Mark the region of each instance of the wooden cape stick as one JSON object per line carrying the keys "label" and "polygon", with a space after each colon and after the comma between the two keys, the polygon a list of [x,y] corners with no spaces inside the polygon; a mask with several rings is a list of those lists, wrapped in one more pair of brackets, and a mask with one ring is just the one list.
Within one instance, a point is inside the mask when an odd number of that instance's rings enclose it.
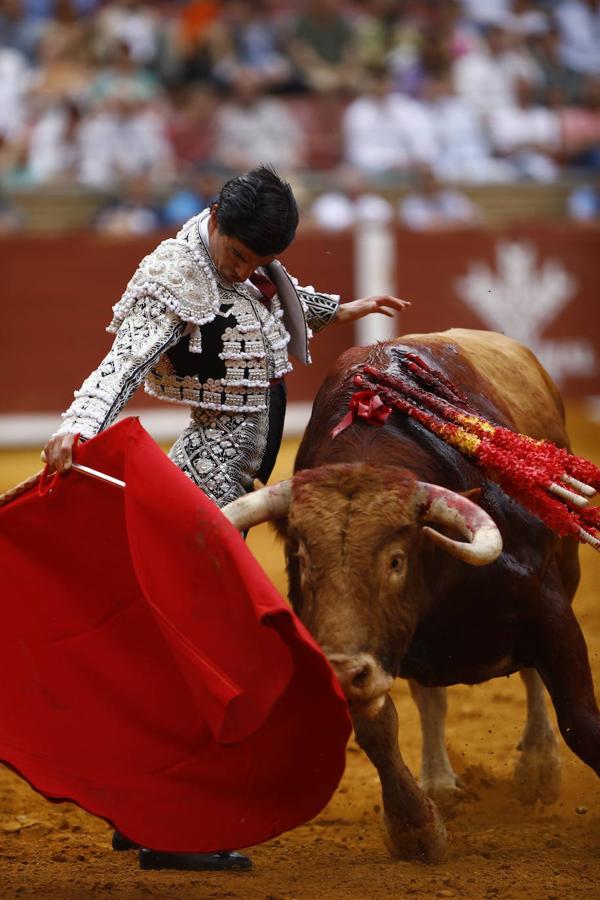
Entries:
{"label": "wooden cape stick", "polygon": [[[9,502],[22,494],[39,482],[43,476],[46,470],[42,469],[36,473],[0,495],[0,506],[6,505]],[[91,468],[74,462],[70,468],[80,473],[124,489],[126,485],[124,481]]]}

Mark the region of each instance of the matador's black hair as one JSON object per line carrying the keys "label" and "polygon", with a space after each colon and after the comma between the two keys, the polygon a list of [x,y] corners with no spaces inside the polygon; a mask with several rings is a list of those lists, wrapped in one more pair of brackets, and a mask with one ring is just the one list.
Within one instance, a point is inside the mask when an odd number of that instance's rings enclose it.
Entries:
{"label": "matador's black hair", "polygon": [[259,256],[276,255],[286,249],[294,238],[299,219],[297,205],[290,185],[268,166],[262,166],[225,182],[218,199],[217,220],[219,231],[227,236],[236,238]]}

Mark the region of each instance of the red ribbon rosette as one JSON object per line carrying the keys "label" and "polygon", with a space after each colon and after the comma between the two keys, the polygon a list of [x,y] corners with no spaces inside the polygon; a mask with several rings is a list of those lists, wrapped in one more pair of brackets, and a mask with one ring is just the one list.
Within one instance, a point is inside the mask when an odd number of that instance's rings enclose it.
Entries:
{"label": "red ribbon rosette", "polygon": [[375,390],[363,390],[355,393],[350,400],[348,413],[344,417],[331,432],[331,437],[334,438],[352,424],[357,418],[361,418],[367,425],[382,426],[392,411],[381,399]]}

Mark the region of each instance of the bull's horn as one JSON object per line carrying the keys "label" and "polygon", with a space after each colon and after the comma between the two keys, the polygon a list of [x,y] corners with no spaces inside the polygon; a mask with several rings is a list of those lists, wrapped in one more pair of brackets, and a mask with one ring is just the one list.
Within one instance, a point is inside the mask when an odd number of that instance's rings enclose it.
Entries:
{"label": "bull's horn", "polygon": [[492,562],[502,553],[502,538],[496,525],[486,512],[465,497],[443,487],[419,481],[419,488],[424,492],[422,517],[424,521],[449,526],[459,531],[466,539],[465,541],[455,540],[427,526],[423,528],[429,538],[453,556],[470,565],[484,565]]}
{"label": "bull's horn", "polygon": [[244,531],[254,526],[264,522],[285,517],[289,509],[291,498],[291,480],[285,480],[247,494],[227,504],[221,511],[239,531]]}

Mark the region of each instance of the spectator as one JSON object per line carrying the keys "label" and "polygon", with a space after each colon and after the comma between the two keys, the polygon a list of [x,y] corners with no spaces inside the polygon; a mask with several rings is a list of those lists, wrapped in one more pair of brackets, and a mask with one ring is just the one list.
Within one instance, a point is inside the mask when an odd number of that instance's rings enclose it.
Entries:
{"label": "spectator", "polygon": [[168,134],[168,119],[166,109],[162,104],[144,99],[143,90],[139,96],[133,91],[119,96],[111,91],[102,102],[97,103],[87,115],[81,125],[81,159],[80,182],[94,189],[108,190],[121,180],[143,175],[158,181],[171,177],[173,166],[173,153]]}
{"label": "spectator", "polygon": [[86,20],[80,21],[75,20],[71,2],[60,7],[63,11],[61,17],[45,24],[41,32],[37,50],[37,64],[31,85],[31,93],[36,105],[42,109],[64,99],[79,103],[83,102],[95,77],[92,48],[92,31]]}
{"label": "spectator", "polygon": [[[29,18],[34,19],[50,19],[55,13],[60,0],[21,0]],[[72,0],[72,5],[78,16],[88,16],[95,12],[101,5],[102,0]]]}
{"label": "spectator", "polygon": [[356,50],[356,55],[361,67],[366,68],[388,62],[390,54],[400,42],[402,33],[399,10],[396,0],[364,0],[360,5],[358,14],[354,27],[354,43]]}
{"label": "spectator", "polygon": [[178,227],[210,205],[218,195],[222,179],[218,177],[217,172],[210,168],[199,168],[194,172],[190,172],[170,193],[161,210],[161,220],[166,227]]}
{"label": "spectator", "polygon": [[451,55],[449,38],[447,34],[436,28],[422,30],[418,56],[413,65],[404,70],[400,78],[395,78],[395,84],[402,92],[418,97],[421,93],[423,82],[430,77],[435,78],[447,71],[451,61]]}
{"label": "spectator", "polygon": [[174,95],[175,101],[170,113],[168,136],[176,158],[177,167],[184,172],[193,168],[201,163],[207,163],[213,158],[216,126],[217,107],[218,103],[215,91],[208,83],[195,82],[185,86]]}
{"label": "spectator", "polygon": [[473,21],[468,19],[459,0],[445,0],[445,2],[433,6],[431,12],[430,27],[438,29],[445,37],[452,61],[478,49],[481,41],[479,32]]}
{"label": "spectator", "polygon": [[534,89],[526,82],[520,82],[517,86],[517,103],[513,106],[505,106],[492,110],[489,116],[489,124],[494,148],[498,154],[511,161],[519,176],[537,181],[546,182],[552,181],[557,177],[558,168],[554,159],[560,151],[560,120],[557,112],[533,103]]}
{"label": "spectator", "polygon": [[483,216],[480,210],[466,195],[456,190],[441,187],[430,168],[424,166],[419,168],[415,187],[401,200],[398,212],[401,223],[411,230],[420,231],[442,230],[452,228],[461,228],[481,224]]}
{"label": "spectator", "polygon": [[17,135],[13,134],[10,140],[0,131],[0,185],[8,189],[28,184],[29,180],[26,167],[27,151],[26,135],[24,131]]}
{"label": "spectator", "polygon": [[563,0],[555,6],[554,15],[561,35],[561,55],[563,63],[571,69],[586,74],[600,74],[600,0]]}
{"label": "spectator", "polygon": [[501,59],[500,64],[512,80],[513,90],[518,81],[525,81],[537,86],[541,86],[543,79],[543,75],[530,48],[529,41],[530,31],[538,32],[546,23],[546,18],[538,12],[532,19],[525,14],[521,15],[508,14],[500,24],[506,35],[506,50]]}
{"label": "spectator", "polygon": [[21,133],[26,121],[26,93],[31,81],[31,70],[24,55],[15,49],[0,47],[0,133],[5,139],[9,140]]}
{"label": "spectator", "polygon": [[342,161],[344,153],[343,130],[343,116],[347,104],[341,91],[324,91],[290,99],[290,110],[303,132],[306,147],[305,162],[308,170],[330,170],[336,168]]}
{"label": "spectator", "polygon": [[600,76],[590,76],[585,82],[582,94],[582,106],[572,106],[564,108],[559,111],[564,154],[568,162],[573,166],[589,168],[600,170]]}
{"label": "spectator", "polygon": [[337,231],[352,227],[358,224],[369,222],[389,224],[395,216],[393,206],[382,196],[369,190],[367,182],[354,171],[342,168],[333,182],[333,189],[323,193],[315,200],[307,211],[306,219],[321,228],[331,231]]}
{"label": "spectator", "polygon": [[117,44],[126,46],[132,60],[136,65],[149,66],[155,63],[158,56],[161,28],[161,20],[153,11],[151,5],[140,0],[108,0],[101,9],[96,19],[96,25],[101,48],[109,48]]}
{"label": "spectator", "polygon": [[110,102],[121,103],[146,103],[158,97],[162,91],[160,83],[154,74],[136,63],[127,42],[120,42],[111,46],[111,50],[108,63],[93,81],[90,88],[90,99],[96,103]]}
{"label": "spectator", "polygon": [[173,152],[168,137],[168,125],[166,117],[162,109],[151,104],[131,102],[126,99],[113,103],[105,112],[100,114],[86,133],[88,140],[89,156],[93,158],[95,133],[106,141],[110,168],[107,173],[109,185],[121,178],[129,178],[144,174],[151,180],[158,181],[167,179],[172,173]]}
{"label": "spectator", "polygon": [[302,164],[304,155],[304,137],[297,123],[281,100],[267,96],[261,79],[255,72],[239,70],[232,81],[229,96],[219,111],[217,118],[215,155],[218,162],[234,171],[249,169],[267,161],[279,170],[288,173]]}
{"label": "spectator", "polygon": [[508,33],[502,28],[496,25],[490,25],[485,29],[484,38],[480,49],[459,58],[454,65],[454,81],[458,94],[464,98],[476,112],[484,116],[491,110],[513,105],[515,99],[514,82],[513,58],[509,50],[510,40]]}
{"label": "spectator", "polygon": [[183,7],[178,18],[178,25],[172,38],[174,55],[179,53],[181,57],[180,75],[184,82],[199,82],[209,80],[212,76],[212,69],[215,61],[212,57],[212,43],[213,25],[217,25],[222,5],[221,0],[194,0]]}
{"label": "spectator", "polygon": [[269,15],[262,0],[224,0],[221,17],[214,22],[207,37],[210,45],[210,54],[213,61],[212,75],[219,82],[227,86],[240,70],[251,71],[258,75],[267,89],[281,88],[290,84],[292,76],[291,63],[281,51],[279,35],[273,16]]}
{"label": "spectator", "polygon": [[75,103],[64,100],[58,105],[47,110],[34,125],[30,132],[27,166],[30,175],[35,183],[44,184],[58,181],[75,183],[81,180],[84,149],[82,143],[82,112]]}
{"label": "spectator", "polygon": [[124,184],[122,196],[100,213],[95,227],[101,233],[117,236],[142,235],[150,233],[160,228],[160,216],[156,201],[151,188],[150,182],[144,175],[139,175]]}
{"label": "spectator", "polygon": [[435,139],[429,118],[417,101],[404,95],[392,93],[389,73],[383,68],[372,67],[368,73],[365,92],[352,102],[345,112],[343,124],[345,151],[345,160],[365,175],[377,177],[400,172],[419,162],[433,162],[436,150]]}
{"label": "spectator", "polygon": [[539,95],[540,102],[552,106],[569,105],[579,103],[581,99],[584,80],[583,75],[563,63],[561,53],[560,32],[555,26],[549,25],[544,29],[529,36],[529,45],[541,76],[541,81]]}
{"label": "spectator", "polygon": [[504,18],[511,8],[511,0],[461,0],[463,9],[468,19],[473,22],[478,26],[485,27],[496,24]]}
{"label": "spectator", "polygon": [[41,29],[41,25],[39,21],[27,14],[23,0],[0,0],[0,48],[10,49],[25,57],[28,61],[33,61]]}
{"label": "spectator", "polygon": [[535,0],[513,0],[510,10],[503,16],[502,21],[507,29],[514,34],[526,37],[548,31],[549,22],[546,10],[540,8],[540,3]]}
{"label": "spectator", "polygon": [[597,178],[595,182],[580,185],[572,191],[568,198],[567,205],[568,212],[571,218],[579,222],[596,223],[600,220],[600,178]]}
{"label": "spectator", "polygon": [[450,71],[429,78],[423,85],[421,95],[422,108],[429,118],[433,135],[437,145],[432,164],[436,176],[444,181],[459,181],[473,183],[509,181],[514,175],[512,166],[506,162],[493,157],[490,142],[478,116],[464,99],[456,95],[452,85]]}
{"label": "spectator", "polygon": [[354,46],[354,33],[349,17],[344,13],[342,0],[308,0],[307,11],[298,17],[289,46],[290,55],[300,71],[303,82],[308,88],[316,90],[331,90],[339,88],[349,89],[354,85],[358,69],[355,59]]}

